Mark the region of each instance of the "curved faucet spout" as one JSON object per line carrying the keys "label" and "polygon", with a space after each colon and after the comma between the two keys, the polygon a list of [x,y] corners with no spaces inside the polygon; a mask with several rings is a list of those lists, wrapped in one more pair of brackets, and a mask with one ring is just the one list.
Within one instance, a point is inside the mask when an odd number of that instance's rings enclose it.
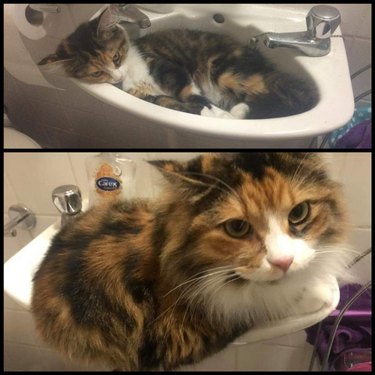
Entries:
{"label": "curved faucet spout", "polygon": [[299,50],[305,54],[309,56],[322,56],[327,55],[330,51],[330,44],[331,46],[330,38],[324,39],[313,39],[308,32],[271,33],[264,33],[264,44],[269,48],[285,47],[294,48]]}

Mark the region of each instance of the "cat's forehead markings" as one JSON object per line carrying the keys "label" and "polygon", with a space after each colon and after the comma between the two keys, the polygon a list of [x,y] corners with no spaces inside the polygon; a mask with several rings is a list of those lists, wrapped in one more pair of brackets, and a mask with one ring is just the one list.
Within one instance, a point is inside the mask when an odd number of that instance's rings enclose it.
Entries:
{"label": "cat's forehead markings", "polygon": [[215,160],[215,155],[209,154],[210,155],[205,155],[202,159],[202,171],[205,172],[206,172],[212,169],[213,163],[214,158]]}

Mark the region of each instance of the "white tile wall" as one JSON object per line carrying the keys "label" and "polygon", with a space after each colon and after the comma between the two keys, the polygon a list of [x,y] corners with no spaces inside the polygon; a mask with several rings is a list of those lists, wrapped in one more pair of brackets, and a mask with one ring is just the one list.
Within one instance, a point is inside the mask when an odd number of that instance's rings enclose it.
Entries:
{"label": "white tile wall", "polygon": [[[59,218],[56,210],[51,202],[51,190],[59,184],[73,183],[81,187],[84,198],[88,197],[87,177],[84,163],[86,158],[96,153],[5,153],[4,204],[4,221],[8,220],[6,211],[9,205],[22,201],[36,212],[38,223],[33,231],[27,232],[19,230],[16,238],[5,238],[5,262],[39,233]],[[311,345],[305,343],[305,332],[298,333],[253,345],[233,346],[195,366],[186,366],[181,370],[216,370],[303,371],[307,369],[312,349]],[[101,370],[99,366],[89,367],[68,361],[52,350],[47,348],[36,336],[31,314],[5,295],[4,300],[4,323],[5,369],[19,371],[46,370],[75,371],[89,371]],[[323,155],[327,162],[332,175],[343,184],[354,226],[349,242],[355,248],[362,251],[371,246],[371,218],[370,214],[371,200],[371,153],[327,153]],[[171,159],[186,160],[199,153],[125,153],[137,162],[136,191],[140,197],[156,197],[160,189],[161,175],[143,160],[162,159]],[[367,258],[358,265],[357,271],[363,282],[371,278],[371,263]],[[245,335],[238,341],[246,341]]]}
{"label": "white tile wall", "polygon": [[[129,121],[125,124],[121,115],[112,107],[99,101],[66,80],[49,75],[51,82],[57,82],[57,87],[65,87],[67,91],[58,91],[53,89],[35,86],[30,87],[17,80],[5,72],[4,77],[4,89],[5,103],[8,107],[10,120],[23,132],[29,135],[43,146],[53,148],[64,147],[68,148],[77,147],[83,148],[96,147],[153,147],[153,141],[157,140],[160,147],[168,147],[167,138],[162,132],[157,133],[149,129],[144,129],[142,140],[134,132],[134,127],[140,125],[135,121]],[[344,35],[350,69],[352,74],[361,68],[371,63],[371,4],[331,4],[339,9],[342,15],[342,31]],[[55,38],[40,41],[31,52],[32,56],[38,61],[46,49],[45,43],[49,44],[51,53],[61,37],[95,12],[101,4],[80,5],[74,4],[72,10],[74,27],[70,25],[58,25],[55,31]],[[353,80],[353,88],[355,97],[371,88],[371,70],[368,70]],[[289,4],[289,6],[298,8],[307,12],[314,4]],[[68,11],[65,4],[62,11]],[[365,100],[371,100],[370,94]],[[179,145],[178,141],[172,144]]]}

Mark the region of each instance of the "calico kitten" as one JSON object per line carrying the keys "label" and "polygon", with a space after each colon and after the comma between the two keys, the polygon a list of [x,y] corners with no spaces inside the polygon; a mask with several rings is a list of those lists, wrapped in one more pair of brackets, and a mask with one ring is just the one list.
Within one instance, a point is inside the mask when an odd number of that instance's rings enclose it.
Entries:
{"label": "calico kitten", "polygon": [[187,162],[165,161],[150,162],[165,175],[167,185],[161,198],[153,202],[144,200],[116,201],[94,207],[61,230],[55,237],[34,278],[32,309],[38,330],[45,341],[70,357],[103,362],[115,367],[130,370],[173,369],[181,365],[194,363],[221,350],[236,338],[258,323],[317,310],[331,301],[332,293],[325,282],[326,278],[343,276],[347,254],[342,245],[346,230],[346,216],[339,185],[329,179],[319,157],[310,153],[241,153],[237,154],[205,154]]}
{"label": "calico kitten", "polygon": [[256,50],[243,45],[226,35],[187,29],[162,31],[147,35],[131,42],[125,30],[118,24],[106,29],[100,22],[105,18],[109,8],[97,18],[80,26],[58,46],[56,53],[47,56],[38,65],[62,65],[66,75],[92,83],[101,83],[106,82],[114,84],[121,82],[125,91],[140,98],[165,107],[190,113],[219,117],[258,119],[288,116],[304,112],[314,107],[318,100],[316,88],[310,83],[305,82],[285,73],[280,72]]}

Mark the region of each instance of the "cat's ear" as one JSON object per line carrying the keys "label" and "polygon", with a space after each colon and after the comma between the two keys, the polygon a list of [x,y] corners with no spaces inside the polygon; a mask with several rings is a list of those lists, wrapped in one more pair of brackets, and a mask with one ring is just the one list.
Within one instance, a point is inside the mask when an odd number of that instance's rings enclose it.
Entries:
{"label": "cat's ear", "polygon": [[107,40],[112,38],[115,31],[117,27],[116,24],[118,20],[117,13],[113,10],[112,6],[108,6],[99,16],[99,17],[92,21],[93,25],[96,30],[96,36],[102,39]]}
{"label": "cat's ear", "polygon": [[148,163],[152,165],[158,169],[168,181],[177,186],[196,185],[200,185],[199,177],[202,173],[201,168],[200,157],[187,162],[181,162],[170,160],[160,160],[148,161]]}
{"label": "cat's ear", "polygon": [[47,56],[41,60],[38,64],[45,72],[63,75],[65,75],[65,71],[63,67],[63,63],[70,60],[70,59],[60,57],[58,54],[54,53]]}
{"label": "cat's ear", "polygon": [[61,58],[55,53],[50,55],[49,55],[41,60],[38,64],[40,66],[54,64],[59,63],[61,62]]}

